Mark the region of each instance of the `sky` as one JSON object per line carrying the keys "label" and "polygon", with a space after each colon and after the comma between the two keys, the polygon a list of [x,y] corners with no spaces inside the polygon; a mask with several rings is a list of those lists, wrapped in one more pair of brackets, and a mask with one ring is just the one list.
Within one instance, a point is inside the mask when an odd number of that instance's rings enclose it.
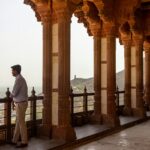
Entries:
{"label": "sky", "polygon": [[[22,66],[22,74],[26,79],[29,86],[42,86],[42,27],[41,23],[37,21],[34,13],[30,6],[24,4],[22,0],[0,0],[0,59],[0,87],[11,87],[13,84],[15,79],[12,77],[10,68],[12,65],[19,64]],[[88,36],[86,29],[82,24],[77,23],[77,18],[73,17],[72,16],[71,33],[71,79],[76,75],[77,77],[88,78],[93,77],[93,38]],[[123,69],[124,65],[123,60],[124,62],[123,53],[123,48],[117,41],[117,72]]]}

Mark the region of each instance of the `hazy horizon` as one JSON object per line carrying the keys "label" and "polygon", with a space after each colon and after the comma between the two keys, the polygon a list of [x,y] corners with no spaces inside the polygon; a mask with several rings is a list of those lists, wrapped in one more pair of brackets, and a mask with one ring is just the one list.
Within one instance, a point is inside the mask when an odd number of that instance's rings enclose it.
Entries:
{"label": "hazy horizon", "polygon": [[[1,19],[0,30],[0,54],[1,52],[0,59],[0,87],[12,87],[15,80],[12,76],[10,66],[17,64],[22,64],[22,74],[27,81],[29,87],[35,86],[36,87],[42,87],[42,27],[41,23],[37,21],[34,13],[30,6],[24,4],[22,0],[12,0],[14,1],[6,0],[0,0],[0,15]],[[87,29],[81,24],[77,23],[77,18],[73,17],[72,16],[71,33],[71,79],[73,79],[75,75],[82,78],[89,78],[93,77],[93,61],[94,63],[93,56],[93,37],[89,37],[87,33]],[[117,55],[116,70],[117,72],[124,69],[124,55],[123,46],[119,46],[119,42],[117,39],[116,57]]]}

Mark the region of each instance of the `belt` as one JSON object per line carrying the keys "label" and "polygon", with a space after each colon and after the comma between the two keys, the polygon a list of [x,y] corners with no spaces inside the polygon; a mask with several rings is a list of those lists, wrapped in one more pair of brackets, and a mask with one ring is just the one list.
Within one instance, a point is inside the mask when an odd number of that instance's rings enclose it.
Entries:
{"label": "belt", "polygon": [[23,103],[28,101],[21,101],[19,102],[14,102],[17,103]]}

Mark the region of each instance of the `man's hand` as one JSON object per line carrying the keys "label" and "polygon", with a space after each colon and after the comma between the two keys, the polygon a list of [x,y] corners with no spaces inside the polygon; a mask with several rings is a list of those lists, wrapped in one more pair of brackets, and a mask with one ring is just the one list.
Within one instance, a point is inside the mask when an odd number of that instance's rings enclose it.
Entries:
{"label": "man's hand", "polygon": [[12,109],[15,110],[15,105],[13,100],[12,103]]}

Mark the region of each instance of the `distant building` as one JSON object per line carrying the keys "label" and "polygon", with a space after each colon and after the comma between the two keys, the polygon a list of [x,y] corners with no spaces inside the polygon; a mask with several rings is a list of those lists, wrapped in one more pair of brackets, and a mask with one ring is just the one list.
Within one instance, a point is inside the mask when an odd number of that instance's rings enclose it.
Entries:
{"label": "distant building", "polygon": [[74,77],[75,80],[77,78],[75,74]]}

